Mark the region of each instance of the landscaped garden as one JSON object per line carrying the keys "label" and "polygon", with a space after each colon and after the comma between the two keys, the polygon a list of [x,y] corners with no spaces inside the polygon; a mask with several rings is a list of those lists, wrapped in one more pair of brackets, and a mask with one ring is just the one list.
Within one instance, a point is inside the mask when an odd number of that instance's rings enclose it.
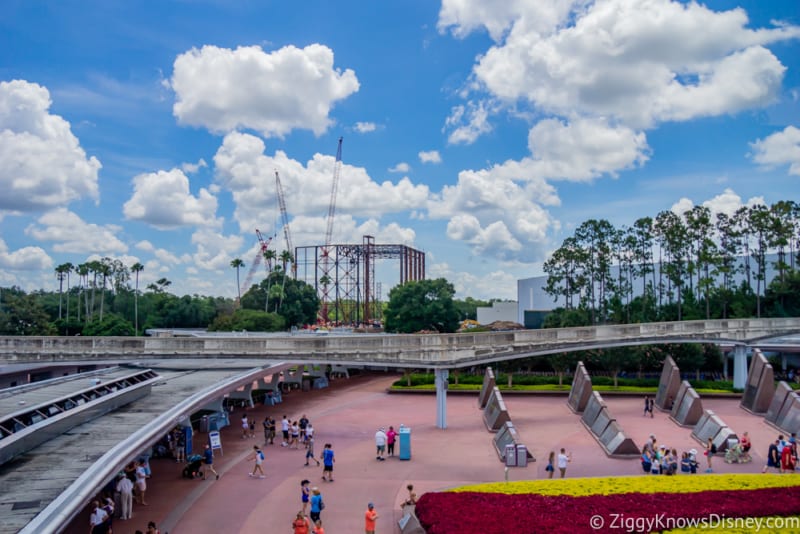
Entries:
{"label": "landscaped garden", "polygon": [[684,532],[754,532],[760,527],[761,532],[800,532],[800,476],[769,474],[746,474],[742,475],[697,475],[555,479],[473,485],[421,495],[415,512],[427,534],[441,534],[457,532],[461,534],[619,532],[679,531]]}

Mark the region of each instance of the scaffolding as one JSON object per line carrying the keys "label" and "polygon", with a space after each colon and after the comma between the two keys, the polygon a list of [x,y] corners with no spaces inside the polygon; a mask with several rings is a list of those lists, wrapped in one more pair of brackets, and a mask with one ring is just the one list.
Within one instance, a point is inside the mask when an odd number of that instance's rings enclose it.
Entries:
{"label": "scaffolding", "polygon": [[[376,244],[373,236],[363,236],[362,244],[338,244],[327,247],[322,245],[299,247],[295,248],[296,268],[296,278],[314,287],[319,296],[327,294],[330,298],[328,320],[332,323],[343,325],[369,324],[382,319],[381,284],[377,282],[375,268],[377,260],[399,260],[399,283],[425,280],[425,253],[405,245],[393,244]],[[326,277],[328,282],[324,288],[320,281]]]}

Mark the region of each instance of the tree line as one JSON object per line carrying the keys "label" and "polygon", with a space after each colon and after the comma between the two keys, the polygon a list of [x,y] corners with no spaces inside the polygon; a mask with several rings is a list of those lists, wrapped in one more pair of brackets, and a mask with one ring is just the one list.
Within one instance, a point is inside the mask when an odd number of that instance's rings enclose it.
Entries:
{"label": "tree line", "polygon": [[562,305],[545,319],[545,325],[550,327],[598,324],[745,317],[798,316],[800,312],[800,277],[797,268],[800,239],[800,203],[783,200],[768,206],[762,204],[741,207],[732,215],[713,213],[707,206],[695,206],[680,216],[671,211],[663,211],[652,217],[641,217],[630,226],[614,227],[609,221],[592,219],[583,222],[543,264],[547,279],[545,291]]}

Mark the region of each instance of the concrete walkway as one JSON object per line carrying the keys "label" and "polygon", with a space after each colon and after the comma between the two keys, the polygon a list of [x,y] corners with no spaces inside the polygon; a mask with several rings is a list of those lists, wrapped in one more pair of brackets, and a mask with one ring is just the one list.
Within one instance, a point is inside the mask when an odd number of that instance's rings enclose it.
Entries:
{"label": "concrete walkway", "polygon": [[[245,533],[290,532],[290,524],[300,507],[300,481],[305,478],[321,490],[326,506],[321,518],[328,534],[363,532],[363,518],[368,502],[373,501],[379,516],[377,533],[399,532],[400,507],[407,483],[413,483],[418,494],[471,483],[504,480],[505,471],[492,445],[492,434],[485,429],[475,395],[448,395],[447,430],[436,429],[436,397],[428,394],[387,394],[386,390],[398,375],[377,374],[335,380],[329,389],[287,394],[282,405],[246,410],[257,422],[257,439],[242,439],[239,425],[241,410],[232,414],[233,425],[222,430],[223,455],[216,455],[215,467],[222,475],[220,480],[193,481],[179,478],[182,466],[168,460],[153,460],[147,499],[149,507],[134,506],[134,519],[114,522],[114,534],[132,534],[137,529],[144,531],[148,520],[157,521],[162,533]],[[580,422],[580,417],[569,410],[566,396],[505,395],[506,405],[522,440],[539,460],[525,468],[509,468],[508,480],[544,478],[547,453],[565,446],[574,458],[567,471],[567,477],[619,475],[644,476],[638,460],[609,459]],[[261,422],[268,412],[280,422],[283,413],[296,420],[305,412],[315,428],[316,453],[318,457],[325,442],[332,443],[336,458],[333,483],[321,480],[321,467],[304,467],[304,450],[288,450],[278,444],[264,447],[266,479],[248,478],[253,463],[245,460],[255,444],[263,444]],[[652,432],[663,443],[680,451],[703,447],[690,437],[690,430],[679,427],[658,411],[653,419],[643,417],[641,397],[606,397],[610,411],[640,447]],[[778,433],[759,418],[738,407],[738,399],[711,399],[703,402],[737,432],[749,430],[754,446],[752,464],[728,465],[717,457],[714,472],[757,472],[763,467],[767,446]],[[406,425],[412,429],[412,458],[409,462],[390,457],[385,463],[375,460],[374,433],[380,427]],[[66,531],[85,534],[88,523],[88,511]],[[199,450],[207,436],[198,434],[194,447]]]}

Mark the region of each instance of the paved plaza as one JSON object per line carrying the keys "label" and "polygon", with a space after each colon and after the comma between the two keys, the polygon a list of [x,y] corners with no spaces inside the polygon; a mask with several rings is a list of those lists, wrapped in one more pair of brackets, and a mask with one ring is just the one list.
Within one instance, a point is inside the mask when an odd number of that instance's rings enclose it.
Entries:
{"label": "paved plaza", "polygon": [[[504,480],[505,470],[492,445],[492,434],[485,429],[476,395],[448,394],[446,430],[436,428],[436,400],[433,394],[389,394],[386,389],[400,376],[393,374],[369,374],[334,380],[330,388],[305,392],[295,391],[285,396],[283,403],[274,407],[258,406],[245,412],[256,419],[256,439],[242,439],[239,425],[242,409],[231,414],[232,425],[222,430],[223,456],[216,452],[215,465],[221,480],[190,480],[179,477],[183,466],[165,458],[151,460],[153,475],[148,484],[147,507],[135,505],[133,520],[114,520],[114,534],[133,534],[137,528],[144,531],[148,521],[156,521],[162,533],[242,533],[289,532],[292,519],[300,508],[300,480],[307,479],[321,490],[326,507],[321,516],[327,533],[354,533],[363,531],[363,518],[368,502],[373,502],[379,514],[377,533],[397,533],[406,484],[413,483],[418,494],[473,483]],[[530,448],[538,461],[523,468],[509,468],[508,480],[542,479],[548,451],[564,447],[573,454],[566,477],[617,476],[644,476],[638,460],[609,459],[567,404],[567,396],[508,394],[503,397],[522,441]],[[253,463],[246,460],[255,444],[264,444],[261,422],[268,413],[279,421],[285,413],[293,421],[305,413],[314,426],[317,457],[326,442],[332,443],[336,458],[333,483],[321,480],[321,467],[304,467],[305,450],[290,450],[277,444],[264,447],[266,479],[249,478]],[[690,429],[680,427],[657,410],[654,418],[642,417],[643,397],[605,397],[609,410],[639,447],[654,433],[660,442],[681,451],[703,447],[690,437]],[[715,473],[760,472],[769,442],[779,433],[760,418],[739,408],[739,400],[728,398],[703,399],[704,408],[714,410],[735,432],[749,431],[753,442],[753,463],[733,466],[715,457]],[[374,435],[378,427],[411,427],[412,455],[410,462],[392,458],[380,463],[375,457]],[[88,510],[66,532],[84,534],[88,527]],[[195,452],[201,449],[207,435],[197,433],[194,442]]]}

